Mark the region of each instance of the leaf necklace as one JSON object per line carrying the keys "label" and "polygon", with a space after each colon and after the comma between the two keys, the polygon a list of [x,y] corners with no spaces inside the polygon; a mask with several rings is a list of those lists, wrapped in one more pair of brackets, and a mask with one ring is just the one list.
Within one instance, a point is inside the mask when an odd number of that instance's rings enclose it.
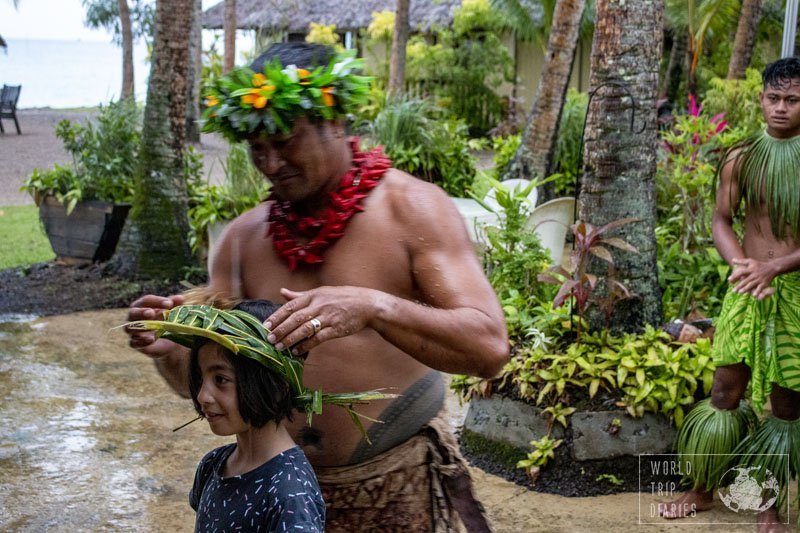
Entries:
{"label": "leaf necklace", "polygon": [[800,235],[800,183],[797,178],[797,173],[800,168],[800,136],[783,139],[773,137],[763,130],[749,139],[738,156],[740,166],[739,181],[746,206],[757,206],[762,203],[769,217],[773,235],[781,241],[787,236],[787,227],[795,239]]}
{"label": "leaf necklace", "polygon": [[290,202],[278,200],[270,196],[273,201],[267,219],[268,224],[267,235],[272,237],[273,248],[278,255],[288,262],[290,270],[295,271],[300,264],[318,264],[324,261],[323,255],[336,241],[344,235],[344,231],[351,218],[357,213],[363,210],[362,202],[391,166],[391,161],[378,146],[370,152],[359,152],[359,138],[353,138],[349,141],[352,152],[352,166],[342,178],[337,190],[328,193],[328,204],[319,216],[300,216]]}

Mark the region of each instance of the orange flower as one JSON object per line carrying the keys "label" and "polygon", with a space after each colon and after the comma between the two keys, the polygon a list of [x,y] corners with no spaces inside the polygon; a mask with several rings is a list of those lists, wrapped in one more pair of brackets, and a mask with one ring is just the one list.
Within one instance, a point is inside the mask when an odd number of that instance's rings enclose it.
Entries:
{"label": "orange flower", "polygon": [[215,106],[219,104],[219,101],[216,96],[207,96],[205,102],[207,107],[211,107]]}
{"label": "orange flower", "polygon": [[259,73],[255,73],[252,78],[251,82],[254,87],[261,87],[267,83],[268,81],[266,77],[263,74]]}
{"label": "orange flower", "polygon": [[324,102],[326,106],[331,107],[335,106],[335,99],[333,94],[331,94],[334,88],[329,86],[321,89]]}
{"label": "orange flower", "polygon": [[240,101],[244,104],[249,104],[258,109],[264,108],[267,104],[270,96],[276,87],[269,85],[258,88],[249,89],[249,93],[242,96]]}
{"label": "orange flower", "polygon": [[311,82],[306,79],[309,78],[311,73],[307,70],[302,68],[300,68],[296,70],[299,79],[299,83],[302,85],[307,85]]}

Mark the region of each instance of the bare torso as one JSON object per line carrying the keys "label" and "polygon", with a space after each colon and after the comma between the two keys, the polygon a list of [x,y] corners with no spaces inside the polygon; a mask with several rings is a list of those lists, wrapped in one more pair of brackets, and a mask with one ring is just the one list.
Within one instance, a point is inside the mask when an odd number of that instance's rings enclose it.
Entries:
{"label": "bare torso", "polygon": [[[757,210],[751,208],[745,219],[744,228],[744,235],[742,244],[746,257],[765,262],[790,255],[800,249],[800,240],[792,237],[787,228],[787,237],[780,241],[773,235],[768,215],[763,209]],[[800,179],[797,184],[800,186]]]}
{"label": "bare torso", "polygon": [[[285,261],[277,256],[266,233],[269,204],[265,203],[238,218],[226,232],[212,267],[211,288],[245,298],[262,298],[285,304],[280,288],[302,291],[324,286],[354,286],[372,288],[404,299],[434,304],[447,290],[449,303],[458,305],[459,294],[452,295],[453,287],[442,286],[442,295],[437,294],[437,286],[422,292],[416,281],[421,269],[436,269],[444,273],[453,268],[480,269],[475,258],[460,258],[464,264],[449,265],[428,261],[416,262],[414,258],[423,256],[427,245],[424,231],[404,213],[406,201],[431,201],[431,208],[444,212],[434,219],[445,227],[436,228],[439,234],[450,234],[459,244],[468,239],[463,223],[454,207],[437,188],[391,169],[364,202],[365,211],[357,214],[350,221],[344,236],[329,249],[320,265],[302,266],[292,273]],[[367,328],[348,336],[330,340],[311,350],[305,364],[304,382],[307,387],[330,392],[342,392],[381,389],[400,394],[431,370],[382,338],[375,330]],[[306,446],[305,451],[313,465],[346,465],[362,436],[343,409],[326,406],[322,415],[314,417],[312,425],[320,434],[319,446]],[[358,411],[371,418],[377,418],[391,400],[384,400],[357,407]],[[305,415],[299,412],[288,428],[296,440],[305,423]],[[371,423],[365,419],[364,424],[368,429]]]}

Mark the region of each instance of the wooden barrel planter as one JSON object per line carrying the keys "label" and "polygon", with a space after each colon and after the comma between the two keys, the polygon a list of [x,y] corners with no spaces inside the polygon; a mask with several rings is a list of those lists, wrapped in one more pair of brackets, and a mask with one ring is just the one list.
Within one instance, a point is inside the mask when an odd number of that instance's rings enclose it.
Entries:
{"label": "wooden barrel planter", "polygon": [[77,204],[70,214],[67,213],[66,207],[53,196],[46,196],[39,206],[40,217],[52,248],[58,259],[67,263],[102,262],[109,260],[114,253],[131,204],[115,204],[98,201],[84,201]]}

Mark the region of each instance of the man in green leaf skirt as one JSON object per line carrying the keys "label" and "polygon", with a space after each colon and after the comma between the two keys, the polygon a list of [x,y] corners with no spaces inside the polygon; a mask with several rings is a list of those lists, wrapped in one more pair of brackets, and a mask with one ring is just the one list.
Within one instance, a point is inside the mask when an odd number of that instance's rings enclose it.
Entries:
{"label": "man in green leaf skirt", "polygon": [[[712,506],[713,492],[726,472],[735,467],[750,468],[757,481],[773,476],[778,480],[780,495],[775,504],[764,503],[758,510],[758,531],[787,531],[786,522],[781,522],[778,510],[785,507],[788,486],[800,469],[800,265],[800,57],[781,59],[765,67],[762,75],[764,84],[760,100],[767,128],[731,149],[721,163],[712,228],[716,248],[733,269],[714,338],[713,357],[717,366],[710,398],[699,403],[688,415],[676,441],[682,464],[690,461],[692,489],[676,501],[661,506],[661,515],[667,518],[687,517]],[[743,401],[749,385],[751,406],[759,413],[769,398],[771,413],[759,422],[750,407]],[[736,215],[742,217],[743,237],[740,243],[733,226]]]}

